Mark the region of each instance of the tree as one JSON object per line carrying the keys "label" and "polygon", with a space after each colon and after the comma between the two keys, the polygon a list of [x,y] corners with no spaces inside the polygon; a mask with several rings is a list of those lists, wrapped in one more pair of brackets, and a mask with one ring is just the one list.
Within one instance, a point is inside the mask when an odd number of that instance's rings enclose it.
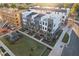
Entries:
{"label": "tree", "polygon": [[3,4],[0,4],[1,9],[3,6]]}
{"label": "tree", "polygon": [[64,8],[68,8],[69,4],[67,3],[65,3],[64,6]]}
{"label": "tree", "polygon": [[25,7],[23,6],[18,6],[18,9],[25,9]]}
{"label": "tree", "polygon": [[79,7],[79,4],[76,3],[75,5],[74,3],[71,9],[71,12],[70,13],[72,14],[76,12]]}
{"label": "tree", "polygon": [[16,5],[15,4],[11,4],[11,8],[16,8]]}
{"label": "tree", "polygon": [[31,49],[32,53],[34,50],[32,47]]}
{"label": "tree", "polygon": [[9,7],[9,6],[6,2],[4,5],[4,7],[10,8]]}

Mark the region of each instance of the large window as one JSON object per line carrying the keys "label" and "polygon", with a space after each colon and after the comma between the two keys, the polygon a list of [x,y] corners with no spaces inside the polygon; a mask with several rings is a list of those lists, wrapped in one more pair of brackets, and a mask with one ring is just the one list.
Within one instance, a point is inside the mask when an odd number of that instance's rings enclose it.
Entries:
{"label": "large window", "polygon": [[44,21],[43,24],[44,26]]}
{"label": "large window", "polygon": [[44,30],[44,27],[41,28]]}
{"label": "large window", "polygon": [[19,24],[16,25],[19,26]]}
{"label": "large window", "polygon": [[47,30],[46,26],[45,29],[46,30]]}
{"label": "large window", "polygon": [[45,26],[47,26],[47,23],[45,23]]}
{"label": "large window", "polygon": [[62,18],[65,18],[63,15]]}
{"label": "large window", "polygon": [[15,22],[18,23],[18,21]]}

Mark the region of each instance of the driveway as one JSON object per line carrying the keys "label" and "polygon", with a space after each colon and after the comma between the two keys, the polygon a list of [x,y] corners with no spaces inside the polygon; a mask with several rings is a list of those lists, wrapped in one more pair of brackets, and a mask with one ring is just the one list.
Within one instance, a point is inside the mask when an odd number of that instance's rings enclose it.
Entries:
{"label": "driveway", "polygon": [[62,54],[62,56],[79,56],[79,39],[73,31],[72,32],[70,38],[70,42],[68,46],[66,47],[64,47]]}

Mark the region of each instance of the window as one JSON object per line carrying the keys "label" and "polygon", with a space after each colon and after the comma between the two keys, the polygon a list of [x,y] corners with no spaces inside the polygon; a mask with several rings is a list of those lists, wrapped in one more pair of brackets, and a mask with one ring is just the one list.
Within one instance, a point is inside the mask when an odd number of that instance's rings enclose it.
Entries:
{"label": "window", "polygon": [[61,17],[64,18],[64,16]]}
{"label": "window", "polygon": [[18,23],[18,21],[15,22]]}
{"label": "window", "polygon": [[44,24],[47,26],[47,23]]}
{"label": "window", "polygon": [[42,29],[44,30],[44,26]]}
{"label": "window", "polygon": [[43,24],[44,26],[44,21]]}
{"label": "window", "polygon": [[16,25],[19,26],[19,24]]}
{"label": "window", "polygon": [[46,26],[45,29],[46,30],[47,30]]}

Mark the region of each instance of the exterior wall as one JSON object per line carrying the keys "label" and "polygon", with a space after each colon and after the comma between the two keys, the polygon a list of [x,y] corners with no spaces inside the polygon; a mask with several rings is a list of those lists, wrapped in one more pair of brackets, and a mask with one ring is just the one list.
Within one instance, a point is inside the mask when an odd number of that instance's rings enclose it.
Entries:
{"label": "exterior wall", "polygon": [[32,11],[24,11],[26,12],[22,12],[22,19],[24,26],[26,24],[27,20],[26,16],[27,17],[31,12],[32,14]]}
{"label": "exterior wall", "polygon": [[34,15],[32,17],[32,23],[34,23],[34,19],[37,15],[38,17],[38,14]]}
{"label": "exterior wall", "polygon": [[[27,21],[27,16],[33,12],[34,11],[26,11],[22,13],[22,20],[24,25],[26,25]],[[34,14],[36,15],[32,15],[32,17],[28,20],[32,19],[31,20],[32,23],[34,21],[34,17],[35,17],[39,14]]]}
{"label": "exterior wall", "polygon": [[[50,16],[46,15],[41,18],[41,22],[42,30],[46,32],[48,30],[48,17]],[[44,24],[46,24],[47,22],[47,25]]]}
{"label": "exterior wall", "polygon": [[[47,31],[48,29],[48,19],[47,21],[43,21],[42,24],[42,29],[43,31]],[[47,25],[46,26],[46,24],[47,24]]]}
{"label": "exterior wall", "polygon": [[[52,13],[48,14],[43,17],[42,16],[42,21],[40,22],[44,23],[42,22],[47,23],[47,26],[46,26],[42,24],[42,30],[44,31],[48,31],[44,29],[43,28],[43,27],[48,29],[48,23],[49,25],[48,20],[51,19],[53,20],[52,31],[52,33],[57,29],[62,21],[63,19],[65,22],[66,14],[66,13],[59,12],[55,12],[53,11]],[[64,16],[64,18],[61,17]],[[45,18],[46,21],[44,21]]]}
{"label": "exterior wall", "polygon": [[[64,11],[59,12],[47,10],[44,11],[44,10],[39,11],[41,10],[29,9],[32,10],[34,12],[40,12],[37,14],[32,16],[32,21],[34,21],[34,17],[36,17],[41,11],[41,13],[46,12],[44,13],[49,12],[51,12],[49,14],[45,14],[45,15],[41,17],[39,25],[43,28],[40,29],[46,32],[46,30],[47,32],[49,27],[47,26],[51,23],[49,23],[49,19],[52,19],[53,21],[52,30],[52,34],[56,29],[57,31],[57,29],[62,22],[63,21],[65,21],[68,15],[69,11],[69,10],[68,8],[67,12],[62,12]],[[65,8],[65,10],[66,10],[66,9]],[[40,25],[40,23],[41,23],[41,24]],[[46,24],[48,25],[45,25]]]}

